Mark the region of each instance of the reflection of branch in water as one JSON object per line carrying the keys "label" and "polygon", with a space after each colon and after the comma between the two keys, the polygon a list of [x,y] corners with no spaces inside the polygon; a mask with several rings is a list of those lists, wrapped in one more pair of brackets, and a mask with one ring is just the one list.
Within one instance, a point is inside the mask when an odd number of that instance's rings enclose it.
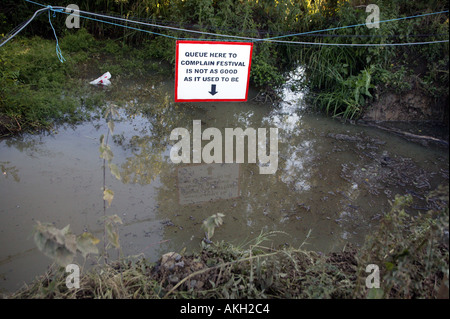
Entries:
{"label": "reflection of branch in water", "polygon": [[20,153],[25,152],[28,156],[32,156],[32,157],[37,154],[37,155],[46,156],[51,155],[51,152],[43,147],[44,143],[44,142],[39,139],[35,138],[25,138],[21,139],[9,139],[5,140],[5,144],[9,147],[13,147],[19,151]]}
{"label": "reflection of branch in water", "polygon": [[0,162],[0,167],[3,177],[4,175],[7,179],[10,174],[16,182],[20,182],[20,178],[18,174],[18,169],[14,166],[7,167],[6,165],[10,164],[10,162]]}
{"label": "reflection of branch in water", "polygon": [[146,135],[136,136],[131,137],[126,144],[124,136],[116,138],[117,142],[125,149],[130,148],[134,156],[126,158],[126,162],[121,165],[122,170],[121,174],[123,178],[123,183],[138,183],[142,185],[150,184],[161,172],[167,164],[162,155],[166,150],[169,145],[169,137],[172,130],[177,127],[185,127],[187,123],[192,123],[191,117],[195,114],[186,114],[185,110],[178,105],[173,103],[168,94],[159,90],[155,90],[152,94],[152,103],[137,103],[129,104],[126,111],[129,117],[138,115],[145,117],[148,121]]}
{"label": "reflection of branch in water", "polygon": [[164,150],[160,147],[153,147],[146,137],[139,139],[141,140],[138,144],[140,151],[139,153],[133,152],[133,156],[127,158],[126,162],[121,165],[122,171],[121,170],[122,181],[125,183],[138,183],[141,185],[146,185],[151,183],[161,172],[165,163],[161,155]]}

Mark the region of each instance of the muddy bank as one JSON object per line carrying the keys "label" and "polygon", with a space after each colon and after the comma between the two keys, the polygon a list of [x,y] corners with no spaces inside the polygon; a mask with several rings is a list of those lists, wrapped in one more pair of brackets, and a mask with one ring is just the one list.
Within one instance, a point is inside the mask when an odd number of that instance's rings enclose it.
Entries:
{"label": "muddy bank", "polygon": [[386,89],[382,90],[375,101],[368,106],[366,111],[358,121],[358,124],[369,126],[397,135],[409,141],[418,143],[424,146],[435,146],[448,148],[449,144],[449,131],[448,94],[438,98],[434,98],[420,90],[415,83],[411,83],[412,89],[406,91],[398,92]]}
{"label": "muddy bank", "polygon": [[411,141],[417,142],[426,146],[430,144],[438,145],[448,147],[449,135],[449,123],[448,94],[434,98],[422,91],[414,81],[409,80],[412,89],[398,92],[387,89],[381,90],[376,101],[370,104],[359,122],[373,126],[401,136]]}
{"label": "muddy bank", "polygon": [[437,101],[415,89],[413,89],[403,93],[387,92],[380,95],[379,99],[372,104],[363,117],[365,120],[382,121],[422,121],[427,122],[431,121],[438,122],[443,122],[448,121],[448,97],[440,101]]}

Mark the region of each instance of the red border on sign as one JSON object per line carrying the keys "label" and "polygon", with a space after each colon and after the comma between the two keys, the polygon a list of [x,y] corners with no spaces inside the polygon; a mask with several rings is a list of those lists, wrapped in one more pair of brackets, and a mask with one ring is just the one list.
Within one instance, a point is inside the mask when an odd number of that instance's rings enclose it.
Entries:
{"label": "red border on sign", "polygon": [[[246,102],[248,97],[249,81],[250,77],[251,63],[252,57],[253,43],[249,42],[237,42],[215,41],[198,41],[180,40],[176,40],[176,57],[175,80],[175,102],[233,102],[231,101],[238,102]],[[250,55],[248,67],[248,73],[246,91],[244,99],[178,99],[178,72],[179,50],[179,43],[196,44],[209,44],[242,45],[250,45]]]}

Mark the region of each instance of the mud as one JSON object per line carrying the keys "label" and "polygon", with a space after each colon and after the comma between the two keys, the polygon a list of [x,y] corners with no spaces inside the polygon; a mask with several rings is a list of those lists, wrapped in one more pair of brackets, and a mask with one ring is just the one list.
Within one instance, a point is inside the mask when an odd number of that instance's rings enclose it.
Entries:
{"label": "mud", "polygon": [[400,91],[396,91],[390,88],[382,88],[378,93],[378,97],[370,106],[363,116],[364,120],[385,121],[430,121],[446,123],[448,127],[448,95],[435,98],[431,97],[420,85],[415,77],[411,76],[403,80],[410,85],[410,89]]}

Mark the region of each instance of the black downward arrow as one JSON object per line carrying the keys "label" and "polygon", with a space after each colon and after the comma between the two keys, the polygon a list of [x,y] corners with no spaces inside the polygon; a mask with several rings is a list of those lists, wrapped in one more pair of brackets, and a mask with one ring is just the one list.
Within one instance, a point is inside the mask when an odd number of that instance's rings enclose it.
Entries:
{"label": "black downward arrow", "polygon": [[218,93],[218,91],[216,91],[216,86],[217,85],[213,84],[211,86],[211,91],[208,92],[212,95],[214,95]]}

